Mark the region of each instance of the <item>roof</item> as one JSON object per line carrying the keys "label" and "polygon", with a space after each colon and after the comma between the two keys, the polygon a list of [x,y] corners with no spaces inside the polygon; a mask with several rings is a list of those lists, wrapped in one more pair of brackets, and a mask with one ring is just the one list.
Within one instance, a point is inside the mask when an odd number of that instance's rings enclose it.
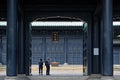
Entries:
{"label": "roof", "polygon": [[[24,13],[28,14],[26,15],[31,14],[29,15],[35,14],[32,12],[38,13],[38,12],[53,11],[57,11],[55,12],[60,11],[64,11],[62,12],[69,11],[77,11],[75,12],[80,11],[86,11],[95,13],[94,12],[98,10],[96,9],[100,10],[97,8],[101,8],[101,0],[18,0],[19,4],[22,6]],[[113,13],[115,16],[114,15],[114,20],[118,19],[118,17],[120,18],[118,15],[119,13],[120,15],[120,0],[113,0]],[[1,12],[0,16],[3,15],[6,15],[7,5],[7,0],[1,0],[0,3],[0,11],[4,12],[3,13],[3,14]]]}

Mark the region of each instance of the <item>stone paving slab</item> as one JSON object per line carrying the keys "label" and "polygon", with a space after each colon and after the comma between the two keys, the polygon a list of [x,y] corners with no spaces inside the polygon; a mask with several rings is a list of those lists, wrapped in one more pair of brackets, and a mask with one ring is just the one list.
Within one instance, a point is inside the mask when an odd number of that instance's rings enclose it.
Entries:
{"label": "stone paving slab", "polygon": [[38,77],[40,76],[33,76],[35,77],[30,77],[31,80],[87,80],[88,77],[86,76],[87,77],[83,76],[85,77],[81,76],[44,76]]}
{"label": "stone paving slab", "polygon": [[[29,78],[25,78],[17,79],[18,80],[88,80],[88,78],[88,76],[62,76],[58,75],[60,76],[26,76]],[[114,76],[115,80],[120,80],[120,76]],[[5,76],[0,76],[0,80],[5,80]],[[89,79],[90,80],[101,80],[99,79]]]}
{"label": "stone paving slab", "polygon": [[0,76],[0,80],[4,80],[5,76]]}

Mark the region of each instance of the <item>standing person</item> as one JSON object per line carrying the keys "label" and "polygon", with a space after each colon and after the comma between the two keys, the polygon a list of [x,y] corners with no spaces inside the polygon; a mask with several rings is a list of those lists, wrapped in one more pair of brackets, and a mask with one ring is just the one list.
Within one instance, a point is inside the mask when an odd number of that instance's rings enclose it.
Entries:
{"label": "standing person", "polygon": [[50,75],[50,58],[47,58],[46,62],[45,60],[46,71],[46,75]]}
{"label": "standing person", "polygon": [[42,76],[43,72],[43,63],[42,59],[40,59],[39,64],[39,76],[41,74]]}

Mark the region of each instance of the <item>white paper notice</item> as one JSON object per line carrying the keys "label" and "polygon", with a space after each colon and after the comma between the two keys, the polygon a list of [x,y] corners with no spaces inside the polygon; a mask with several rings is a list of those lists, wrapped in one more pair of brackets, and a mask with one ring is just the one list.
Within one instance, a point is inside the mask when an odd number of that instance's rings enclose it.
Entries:
{"label": "white paper notice", "polygon": [[94,48],[94,55],[99,55],[99,48]]}

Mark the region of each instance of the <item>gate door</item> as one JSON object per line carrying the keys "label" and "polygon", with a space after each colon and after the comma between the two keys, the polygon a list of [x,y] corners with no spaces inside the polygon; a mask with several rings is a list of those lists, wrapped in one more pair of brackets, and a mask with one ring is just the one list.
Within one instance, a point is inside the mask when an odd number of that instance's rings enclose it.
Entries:
{"label": "gate door", "polygon": [[32,40],[32,64],[38,64],[40,58],[43,59],[43,49],[42,51],[43,46],[42,41],[42,37],[33,37]]}
{"label": "gate door", "polygon": [[87,40],[88,36],[88,27],[87,23],[84,23],[83,28],[83,75],[87,75],[89,73],[87,72],[88,70],[87,66],[88,68],[88,56],[87,58],[88,54],[87,45],[88,38]]}
{"label": "gate door", "polygon": [[77,64],[82,64],[82,40],[81,42],[82,38],[78,37],[78,38],[73,37],[75,38],[68,38],[68,64],[74,64],[79,65]]}

